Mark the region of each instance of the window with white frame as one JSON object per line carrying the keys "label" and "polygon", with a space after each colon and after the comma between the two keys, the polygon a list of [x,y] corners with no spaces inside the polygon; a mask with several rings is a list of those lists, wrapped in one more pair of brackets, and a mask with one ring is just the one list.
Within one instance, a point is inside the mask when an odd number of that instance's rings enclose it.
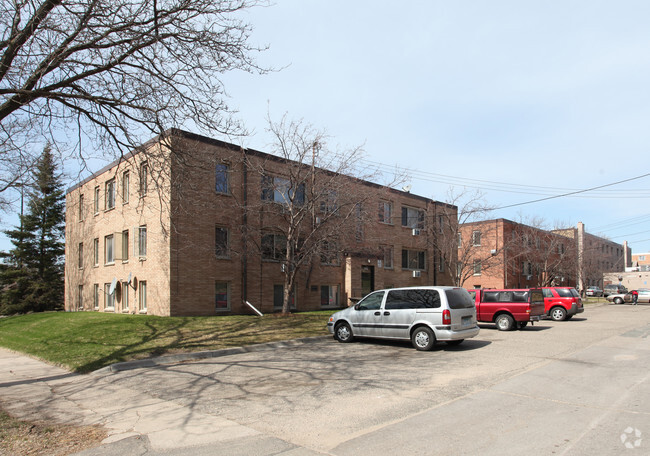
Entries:
{"label": "window with white frame", "polygon": [[215,281],[215,309],[217,312],[222,311],[230,311],[230,287],[229,282],[219,281]]}
{"label": "window with white frame", "polygon": [[129,202],[130,194],[130,173],[129,171],[125,171],[122,176],[122,199],[124,204],[128,203]]}
{"label": "window with white frame", "polygon": [[147,229],[146,224],[142,226],[138,227],[138,248],[137,253],[140,258],[145,258],[147,255]]}
{"label": "window with white frame", "polygon": [[110,291],[111,283],[105,283],[104,286],[104,297],[105,295],[104,309],[106,310],[110,309],[113,310],[115,305],[115,289],[111,294]]}
{"label": "window with white frame", "polygon": [[462,248],[462,234],[459,232],[457,235],[457,246],[458,248]]}
{"label": "window with white frame", "polygon": [[474,260],[473,265],[473,274],[476,275],[481,275],[481,264],[480,260]]}
{"label": "window with white frame", "polygon": [[95,310],[99,310],[100,296],[100,288],[99,284],[94,284],[93,299],[93,305]]}
{"label": "window with white frame", "polygon": [[320,212],[326,214],[335,213],[338,209],[338,195],[337,191],[333,190],[325,190],[321,196],[320,200],[319,205]]}
{"label": "window with white frame", "polygon": [[95,238],[93,241],[93,265],[95,266],[99,266],[100,257],[99,250],[99,238]]}
{"label": "window with white frame", "polygon": [[122,307],[122,311],[125,312],[129,310],[129,283],[125,281],[125,282],[122,283],[121,291]]}
{"label": "window with white frame", "polygon": [[403,249],[402,252],[402,269],[415,270],[426,270],[425,251]]}
{"label": "window with white frame", "polygon": [[94,214],[98,214],[100,210],[100,187],[96,186],[94,190]]}
{"label": "window with white frame", "polygon": [[143,313],[147,311],[147,281],[140,281],[138,284],[138,300],[139,312]]}
{"label": "window with white frame", "polygon": [[262,242],[261,246],[262,250],[262,258],[266,260],[275,260],[279,261],[285,259],[286,255],[286,247],[287,239],[284,235],[278,234],[264,234],[262,237]]}
{"label": "window with white frame", "polygon": [[333,265],[338,266],[339,264],[338,246],[337,246],[336,242],[324,241],[322,245],[321,256],[321,264],[326,265]]}
{"label": "window with white frame", "polygon": [[481,246],[481,231],[477,230],[474,230],[472,233],[472,246]]}
{"label": "window with white frame", "polygon": [[388,224],[392,224],[392,203],[388,201],[380,201],[378,209],[378,216],[379,222]]}
{"label": "window with white frame", "polygon": [[139,192],[141,197],[146,195],[148,190],[148,185],[149,171],[147,162],[143,162],[140,166],[139,175]]}
{"label": "window with white frame", "polygon": [[109,235],[105,236],[105,264],[113,264],[114,262],[114,238],[113,233]]}
{"label": "window with white frame", "polygon": [[300,205],[304,203],[305,199],[305,183],[292,183],[289,179],[264,175],[262,178],[262,190],[261,199],[264,201],[271,201],[285,205],[294,204]]}
{"label": "window with white frame", "polygon": [[215,167],[215,190],[217,193],[228,194],[229,192],[229,165],[222,163],[217,163]]}
{"label": "window with white frame", "polygon": [[339,285],[321,285],[321,307],[331,308],[332,307],[339,307]]}
{"label": "window with white frame", "polygon": [[122,231],[122,247],[121,245],[122,261],[124,262],[128,261],[129,257],[129,230],[128,229]]}
{"label": "window with white frame", "polygon": [[402,207],[402,226],[415,229],[423,229],[425,220],[425,214],[424,210],[408,207]]}
{"label": "window with white frame", "polygon": [[108,210],[113,209],[115,206],[116,187],[116,183],[115,179],[110,179],[112,180],[107,181],[105,185],[105,209]]}

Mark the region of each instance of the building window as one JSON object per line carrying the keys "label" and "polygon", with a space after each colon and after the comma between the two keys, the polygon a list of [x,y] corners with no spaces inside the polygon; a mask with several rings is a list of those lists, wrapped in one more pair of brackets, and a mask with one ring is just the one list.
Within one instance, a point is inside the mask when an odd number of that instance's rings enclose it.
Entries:
{"label": "building window", "polygon": [[457,246],[459,249],[462,248],[462,234],[460,233],[458,233],[457,238]]}
{"label": "building window", "polygon": [[140,178],[139,186],[139,190],[140,196],[146,196],[148,189],[148,162],[144,162],[140,165],[139,180]]}
{"label": "building window", "polygon": [[78,213],[79,221],[83,221],[84,219],[85,214],[84,207],[84,196],[85,195],[81,194],[79,196],[79,206]]}
{"label": "building window", "polygon": [[472,232],[472,246],[481,246],[481,232],[477,230]]}
{"label": "building window", "polygon": [[96,186],[94,192],[94,213],[98,215],[100,208],[100,190],[99,186]]}
{"label": "building window", "polygon": [[78,248],[78,265],[79,269],[82,269],[84,267],[83,256],[83,243],[79,243]]}
{"label": "building window", "polygon": [[129,230],[127,229],[122,232],[122,247],[121,251],[122,255],[122,261],[126,262],[129,258]]}
{"label": "building window", "polygon": [[95,238],[93,241],[93,262],[94,266],[98,266],[99,264],[99,238]]}
{"label": "building window", "polygon": [[229,232],[227,228],[217,226],[215,229],[215,253],[216,257],[221,258],[229,258]]}
{"label": "building window", "polygon": [[268,260],[282,260],[286,258],[286,244],[287,240],[284,235],[274,234],[266,234],[262,236],[262,258]]}
{"label": "building window", "polygon": [[82,310],[84,309],[83,296],[83,285],[79,285],[78,288],[78,304],[77,308],[78,310]]}
{"label": "building window", "polygon": [[105,283],[104,286],[104,291],[105,301],[104,310],[111,309],[115,310],[114,309],[115,303],[115,290],[113,290],[113,293],[110,293],[110,289],[111,285],[110,283]]}
{"label": "building window", "polygon": [[425,214],[424,210],[407,207],[402,207],[402,226],[415,229],[424,229]]}
{"label": "building window", "polygon": [[[278,310],[283,308],[284,285],[280,284],[275,284],[273,291],[274,302],[273,300],[274,309]],[[294,293],[290,294],[289,299],[289,305],[290,309],[295,309],[295,289]]]}
{"label": "building window", "polygon": [[106,182],[105,195],[105,209],[108,210],[113,209],[115,205],[116,187],[116,183],[114,178]]}
{"label": "building window", "polygon": [[230,302],[229,283],[227,282],[215,281],[215,311],[230,311]]}
{"label": "building window", "polygon": [[383,249],[383,258],[384,268],[387,269],[393,269],[393,247],[391,246],[385,246]]}
{"label": "building window", "polygon": [[143,313],[147,311],[147,282],[145,281],[141,281],[138,283],[139,297],[139,312]]}
{"label": "building window", "polygon": [[122,195],[123,203],[125,204],[129,202],[130,192],[130,175],[129,171],[125,171],[123,174],[122,181]]}
{"label": "building window", "polygon": [[392,203],[387,201],[380,201],[378,209],[378,216],[379,222],[384,223],[390,224],[392,221]]}
{"label": "building window", "polygon": [[93,303],[94,309],[97,310],[99,309],[100,295],[100,289],[99,284],[94,284]]}
{"label": "building window", "polygon": [[332,242],[324,241],[322,245],[321,258],[321,264],[326,265],[332,265],[337,266],[340,264],[339,261],[338,248],[336,243]]}
{"label": "building window", "polygon": [[473,274],[476,275],[481,275],[481,262],[478,260],[474,260],[473,265]]}
{"label": "building window", "polygon": [[128,311],[129,307],[129,283],[127,282],[123,282],[122,284],[121,291],[122,307],[122,311]]}
{"label": "building window", "polygon": [[335,213],[338,209],[338,195],[337,191],[333,190],[325,190],[321,196],[321,200],[319,206],[320,212],[326,214],[331,214]]}
{"label": "building window", "polygon": [[443,233],[444,227],[444,219],[443,215],[438,215],[438,221],[439,233]]}
{"label": "building window", "polygon": [[140,226],[138,229],[138,256],[142,258],[147,256],[147,226]]}
{"label": "building window", "polygon": [[218,193],[229,194],[229,165],[217,163],[215,171],[215,191]]}
{"label": "building window", "polygon": [[425,251],[421,251],[402,249],[402,269],[417,270],[426,270]]}
{"label": "building window", "polygon": [[339,285],[322,285],[321,288],[321,307],[339,307]]}
{"label": "building window", "polygon": [[105,264],[110,264],[114,263],[114,237],[112,234],[105,237]]}
{"label": "building window", "polygon": [[442,273],[446,272],[445,271],[445,259],[441,252],[438,258],[438,271]]}
{"label": "building window", "polygon": [[272,201],[278,203],[287,205],[294,204],[300,205],[304,203],[305,199],[305,185],[302,183],[296,185],[289,180],[284,178],[263,175],[262,178],[262,190],[261,199],[264,201]]}

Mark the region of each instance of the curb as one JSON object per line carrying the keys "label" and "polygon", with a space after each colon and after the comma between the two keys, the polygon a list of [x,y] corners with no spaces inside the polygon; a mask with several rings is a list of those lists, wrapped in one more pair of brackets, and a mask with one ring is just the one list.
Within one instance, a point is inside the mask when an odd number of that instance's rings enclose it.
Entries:
{"label": "curb", "polygon": [[130,361],[117,363],[104,367],[92,372],[90,375],[97,374],[103,374],[143,368],[149,368],[163,365],[174,364],[189,361],[207,359],[245,353],[265,351],[281,348],[288,348],[300,345],[313,343],[333,337],[330,335],[324,335],[297,339],[238,347],[209,351],[205,351],[168,355],[140,360]]}

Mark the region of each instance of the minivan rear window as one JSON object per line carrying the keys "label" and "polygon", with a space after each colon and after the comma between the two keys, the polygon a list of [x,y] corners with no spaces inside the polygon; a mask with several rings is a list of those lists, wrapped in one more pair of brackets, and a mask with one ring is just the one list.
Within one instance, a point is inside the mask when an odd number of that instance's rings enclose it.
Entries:
{"label": "minivan rear window", "polygon": [[391,290],[388,294],[385,305],[385,310],[398,309],[438,308],[441,306],[439,293],[435,290],[423,289],[409,289],[407,290]]}
{"label": "minivan rear window", "polygon": [[471,308],[475,307],[474,301],[470,295],[465,289],[461,288],[455,288],[444,291],[445,292],[450,308],[453,309]]}

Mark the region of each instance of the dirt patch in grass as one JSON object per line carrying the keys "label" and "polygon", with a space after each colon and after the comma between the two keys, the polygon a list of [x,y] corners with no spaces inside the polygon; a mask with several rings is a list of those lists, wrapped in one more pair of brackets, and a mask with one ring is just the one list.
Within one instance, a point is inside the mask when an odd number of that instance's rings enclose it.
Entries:
{"label": "dirt patch in grass", "polygon": [[105,429],[99,426],[85,426],[57,425],[40,421],[21,421],[0,410],[0,456],[19,455],[38,455],[59,456],[68,455],[98,446],[102,440],[108,436]]}

